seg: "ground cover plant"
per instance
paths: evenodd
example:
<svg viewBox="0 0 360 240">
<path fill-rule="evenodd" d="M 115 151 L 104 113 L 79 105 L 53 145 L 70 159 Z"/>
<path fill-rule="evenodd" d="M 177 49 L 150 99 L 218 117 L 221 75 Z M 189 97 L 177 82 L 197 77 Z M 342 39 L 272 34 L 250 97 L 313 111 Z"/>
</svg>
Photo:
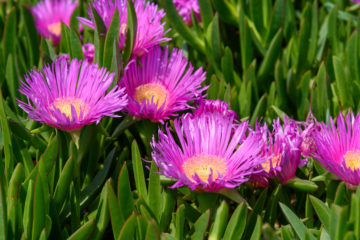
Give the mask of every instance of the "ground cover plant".
<svg viewBox="0 0 360 240">
<path fill-rule="evenodd" d="M 0 239 L 292 239 L 360 239 L 360 114 L 360 34 L 360 6 L 357 1 L 339 0 L 193 0 L 92 0 L 7 0 L 0 2 Z"/>
</svg>

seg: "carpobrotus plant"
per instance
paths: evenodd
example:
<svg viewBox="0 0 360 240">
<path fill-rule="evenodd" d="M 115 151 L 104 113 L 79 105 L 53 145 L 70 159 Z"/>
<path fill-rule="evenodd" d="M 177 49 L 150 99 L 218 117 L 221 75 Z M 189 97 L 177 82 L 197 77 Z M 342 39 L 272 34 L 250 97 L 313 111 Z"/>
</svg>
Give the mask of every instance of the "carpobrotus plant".
<svg viewBox="0 0 360 240">
<path fill-rule="evenodd" d="M 53 127 L 69 131 L 81 129 L 85 125 L 100 121 L 104 116 L 117 117 L 114 113 L 123 109 L 127 103 L 126 95 L 124 93 L 124 89 L 114 88 L 107 93 L 115 74 L 107 72 L 105 68 L 99 68 L 97 64 L 92 64 L 85 61 L 81 61 L 74 59 L 69 63 L 65 58 L 60 58 L 50 66 L 45 66 L 42 71 L 33 70 L 25 76 L 25 81 L 22 81 L 19 91 L 27 97 L 28 102 L 23 102 L 18 100 L 18 104 L 25 112 L 29 114 L 29 118 L 38 121 L 45 123 Z"/>
<path fill-rule="evenodd" d="M 233 188 L 247 181 L 249 177 L 254 171 L 254 167 L 260 164 L 262 160 L 259 155 L 261 147 L 260 135 L 252 132 L 248 132 L 248 122 L 243 122 L 238 125 L 234 123 L 234 116 L 230 116 L 221 112 L 215 112 L 205 111 L 200 115 L 186 114 L 174 121 L 175 133 L 175 138 L 167 125 L 165 131 L 159 130 L 158 132 L 159 138 L 157 142 L 154 137 L 151 145 L 153 150 L 152 157 L 162 174 L 177 181 L 172 187 L 179 187 L 185 185 L 193 190 L 206 191 L 218 191 L 225 188 Z"/>
<path fill-rule="evenodd" d="M 350 112 L 344 117 L 340 112 L 335 125 L 333 118 L 330 118 L 330 124 L 318 123 L 319 129 L 313 133 L 313 138 L 315 142 L 316 148 L 314 156 L 328 171 L 334 174 L 347 183 L 350 188 L 353 185 L 358 186 L 360 179 L 360 114 L 357 114 L 355 118 L 353 114 L 354 113 Z"/>
<path fill-rule="evenodd" d="M 262 126 L 258 123 L 255 130 L 262 135 L 263 147 L 261 151 L 261 155 L 266 161 L 257 167 L 262 171 L 253 175 L 251 178 L 253 185 L 261 187 L 266 187 L 269 185 L 268 178 L 278 178 L 282 184 L 287 182 L 287 181 L 295 176 L 297 168 L 304 163 L 301 159 L 301 154 L 300 147 L 302 143 L 302 138 L 296 123 L 287 117 L 284 117 L 284 122 L 283 127 L 280 123 L 280 119 L 279 118 L 273 121 L 273 130 L 271 133 L 266 124 Z"/>
<path fill-rule="evenodd" d="M 68 26 L 69 26 L 71 17 L 74 11 L 77 6 L 77 1 L 69 0 L 43 0 L 35 5 L 31 10 L 34 17 L 34 22 L 39 34 L 43 36 L 48 39 L 52 39 L 53 43 L 56 44 L 60 41 L 61 35 L 61 22 Z"/>
<path fill-rule="evenodd" d="M 129 101 L 127 109 L 129 114 L 143 119 L 149 119 L 155 122 L 160 122 L 176 115 L 176 112 L 191 108 L 189 102 L 200 98 L 207 87 L 203 87 L 202 84 L 205 79 L 205 73 L 201 68 L 195 71 L 193 67 L 183 55 L 182 51 L 174 48 L 169 59 L 169 51 L 167 46 L 163 51 L 160 47 L 155 47 L 146 55 L 140 58 L 139 63 L 133 61 L 126 67 L 123 78 L 120 81 L 120 86 L 125 86 Z"/>
<path fill-rule="evenodd" d="M 211 113 L 216 113 L 221 114 L 225 117 L 233 118 L 233 119 L 237 121 L 239 119 L 235 111 L 231 110 L 226 102 L 219 100 L 220 99 L 215 100 L 205 99 L 207 100 L 201 99 L 195 103 L 198 105 L 194 112 L 195 117 L 196 116 L 201 116 L 202 114 Z"/>
<path fill-rule="evenodd" d="M 158 7 L 155 3 L 145 2 L 145 0 L 133 0 L 137 19 L 137 26 L 136 37 L 132 53 L 137 56 L 140 56 L 147 52 L 149 49 L 162 43 L 170 40 L 171 39 L 164 36 L 167 31 L 164 29 L 164 25 L 161 21 L 165 14 L 163 10 L 158 8 Z M 119 47 L 123 49 L 126 37 L 127 21 L 127 0 L 94 0 L 89 6 L 88 13 L 90 17 L 90 20 L 83 18 L 78 18 L 82 23 L 95 30 L 95 22 L 91 7 L 93 7 L 102 19 L 107 29 L 110 26 L 111 20 L 116 8 L 119 13 L 120 23 Z"/>
</svg>

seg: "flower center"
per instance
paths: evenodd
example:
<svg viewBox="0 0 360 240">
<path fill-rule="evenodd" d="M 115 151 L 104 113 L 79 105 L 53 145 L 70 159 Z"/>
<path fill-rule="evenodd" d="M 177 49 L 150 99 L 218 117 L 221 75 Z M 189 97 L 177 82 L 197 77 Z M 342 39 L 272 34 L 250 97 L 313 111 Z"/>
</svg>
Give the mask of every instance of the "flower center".
<svg viewBox="0 0 360 240">
<path fill-rule="evenodd" d="M 360 170 L 360 150 L 355 150 L 357 151 L 347 151 L 345 155 L 344 154 L 345 163 L 346 167 L 351 169 L 352 171 L 356 170 Z"/>
<path fill-rule="evenodd" d="M 135 100 L 139 102 L 140 103 L 140 105 L 143 100 L 150 103 L 152 102 L 156 104 L 158 110 L 163 104 L 165 109 L 166 105 L 166 100 L 168 96 L 168 92 L 163 85 L 156 83 L 147 83 L 149 84 L 144 84 L 137 87 L 135 91 Z"/>
<path fill-rule="evenodd" d="M 50 24 L 48 27 L 48 31 L 57 36 L 60 36 L 61 34 L 61 22 L 55 22 L 57 23 Z"/>
<path fill-rule="evenodd" d="M 89 108 L 82 100 L 77 98 L 73 98 L 69 97 L 70 98 L 57 98 L 55 99 L 51 108 L 54 110 L 55 108 L 59 110 L 60 112 L 64 114 L 71 120 L 73 119 L 72 112 L 72 107 L 74 107 L 77 116 L 75 117 L 79 117 L 80 115 L 81 110 L 82 112 L 82 116 L 85 117 L 85 116 L 88 112 Z"/>
<path fill-rule="evenodd" d="M 271 162 L 270 163 L 270 159 L 260 165 L 263 167 L 263 168 L 265 172 L 269 173 L 271 169 L 273 169 L 280 163 L 281 159 L 281 154 L 279 154 L 271 158 Z"/>
<path fill-rule="evenodd" d="M 226 166 L 225 159 L 222 158 L 217 156 L 211 155 L 196 155 L 188 159 L 183 163 L 182 167 L 185 174 L 191 181 L 196 183 L 196 181 L 192 178 L 195 176 L 195 172 L 201 180 L 206 183 L 209 183 L 208 180 L 212 170 L 212 179 L 217 179 L 220 173 L 220 175 L 224 175 L 226 171 Z"/>
</svg>

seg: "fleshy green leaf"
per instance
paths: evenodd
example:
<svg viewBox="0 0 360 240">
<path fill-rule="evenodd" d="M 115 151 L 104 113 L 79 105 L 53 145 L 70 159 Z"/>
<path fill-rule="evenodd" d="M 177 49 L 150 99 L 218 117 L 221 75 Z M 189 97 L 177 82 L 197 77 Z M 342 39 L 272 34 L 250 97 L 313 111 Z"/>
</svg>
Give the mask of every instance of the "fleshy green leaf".
<svg viewBox="0 0 360 240">
<path fill-rule="evenodd" d="M 134 6 L 132 1 L 128 0 L 127 3 L 127 17 L 126 34 L 126 38 L 123 53 L 123 59 L 125 63 L 127 63 L 133 51 L 133 47 L 135 46 L 135 42 L 137 38 L 137 28 L 138 30 L 137 23 L 137 18 Z"/>
<path fill-rule="evenodd" d="M 113 54 L 113 49 L 114 41 L 117 45 L 118 43 L 120 27 L 119 22 L 120 21 L 119 16 L 118 9 L 115 9 L 112 19 L 107 32 L 106 34 L 105 41 L 104 49 L 103 66 L 104 66 L 108 69 L 110 69 L 112 64 Z"/>
<path fill-rule="evenodd" d="M 199 4 L 201 16 L 202 23 L 204 24 L 204 29 L 207 29 L 207 27 L 212 20 L 213 18 L 213 13 L 212 9 L 211 2 L 210 0 L 199 0 L 198 2 Z"/>
<path fill-rule="evenodd" d="M 237 20 L 239 17 L 236 11 L 236 8 L 228 1 L 213 1 L 214 7 L 218 12 L 221 19 L 225 22 L 231 24 L 235 26 L 237 25 Z"/>
<path fill-rule="evenodd" d="M 120 174 L 118 180 L 118 189 L 117 187 L 118 193 L 118 197 L 120 209 L 123 215 L 124 219 L 126 219 L 132 214 L 134 207 L 134 202 L 130 186 L 129 177 L 127 166 L 125 162 L 120 172 Z"/>
<path fill-rule="evenodd" d="M 75 161 L 72 156 L 66 163 L 61 173 L 57 184 L 54 193 L 53 201 L 58 208 L 60 210 L 64 203 L 65 199 L 69 193 L 70 185 L 72 179 L 75 166 Z"/>
<path fill-rule="evenodd" d="M 253 226 L 256 224 L 257 219 L 257 215 L 261 214 L 262 211 L 264 207 L 267 197 L 268 188 L 266 188 L 261 194 L 258 199 L 254 207 L 253 206 L 253 210 L 251 213 L 247 222 L 247 226 L 249 226 L 245 229 L 244 238 L 245 239 L 249 239 L 251 235 L 254 228 Z"/>
<path fill-rule="evenodd" d="M 108 195 L 107 197 L 108 201 L 108 204 L 111 221 L 113 233 L 115 239 L 118 237 L 125 220 L 122 213 L 120 209 L 118 200 L 110 183 L 106 185 L 108 189 L 107 191 Z"/>
<path fill-rule="evenodd" d="M 12 144 L 9 126 L 8 123 L 5 111 L 4 102 L 1 89 L 0 90 L 0 120 L 3 139 L 4 142 L 5 166 L 4 170 L 6 179 L 3 179 L 7 182 L 10 178 L 11 173 L 13 168 L 13 161 Z"/>
<path fill-rule="evenodd" d="M 16 14 L 17 10 L 14 6 L 14 8 L 12 8 L 10 12 L 7 14 L 6 19 L 3 36 L 3 47 L 5 51 L 4 54 L 5 59 L 3 60 L 8 59 L 9 54 L 15 55 L 16 54 L 17 40 L 17 31 L 16 33 L 17 25 L 17 16 Z"/>
<path fill-rule="evenodd" d="M 338 95 L 341 103 L 342 103 L 343 107 L 346 107 L 353 106 L 352 92 L 352 88 L 350 87 L 349 80 L 345 74 L 345 67 L 342 61 L 341 61 L 339 57 L 335 56 L 333 56 L 333 62 L 335 74 L 336 82 L 336 86 L 338 91 Z"/>
<path fill-rule="evenodd" d="M 124 240 L 133 239 L 134 237 L 135 232 L 136 228 L 137 219 L 135 215 L 135 213 L 128 218 L 122 228 L 118 238 L 116 239 L 120 240 Z"/>
<path fill-rule="evenodd" d="M 197 220 L 194 224 L 194 232 L 192 236 L 191 235 L 191 239 L 197 240 L 198 239 L 204 239 L 205 234 L 208 226 L 210 214 L 210 210 L 209 209 L 203 213 Z"/>
<path fill-rule="evenodd" d="M 165 0 L 165 4 L 166 16 L 168 19 L 171 25 L 187 42 L 199 51 L 203 53 L 205 53 L 205 46 L 202 40 L 192 32 L 191 31 L 188 26 L 184 23 L 181 17 L 179 16 L 177 11 L 174 5 L 172 0 Z"/>
<path fill-rule="evenodd" d="M 7 212 L 6 193 L 6 188 L 7 184 L 6 183 L 5 176 L 2 174 L 0 174 L 0 239 L 5 240 L 7 239 L 8 233 L 7 234 L 8 229 Z M 3 172 L 4 170 L 1 155 L 0 156 L 0 171 Z M 0 108 L 0 112 L 1 114 L 1 110 Z M 0 93 L 1 95 L 1 90 Z"/>
<path fill-rule="evenodd" d="M 141 196 L 145 199 L 147 199 L 147 195 L 148 195 L 145 181 L 144 172 L 142 162 L 140 155 L 139 149 L 137 144 L 136 141 L 133 141 L 132 146 L 132 158 L 133 168 L 135 180 L 136 187 L 140 196 Z"/>
<path fill-rule="evenodd" d="M 175 224 L 176 228 L 175 233 L 175 238 L 178 240 L 184 239 L 184 233 L 185 215 L 185 207 L 184 205 L 180 205 L 177 210 L 176 213 L 176 220 Z"/>
<path fill-rule="evenodd" d="M 330 228 L 330 210 L 322 201 L 317 198 L 313 196 L 310 196 L 310 199 L 313 206 L 321 222 L 325 227 L 328 231 Z"/>
<path fill-rule="evenodd" d="M 91 183 L 81 192 L 80 197 L 80 205 L 83 206 L 87 204 L 93 194 L 95 194 L 97 190 L 99 190 L 105 181 L 108 173 L 112 164 L 113 159 L 115 154 L 116 148 L 113 148 L 107 156 L 104 162 L 104 166 L 97 174 Z"/>
<path fill-rule="evenodd" d="M 235 211 L 232 215 L 226 228 L 224 235 L 224 240 L 233 240 L 237 239 L 241 237 L 245 228 L 247 216 L 247 208 L 245 203 L 242 203 L 237 207 Z"/>
<path fill-rule="evenodd" d="M 34 185 L 34 192 L 33 207 L 33 211 L 32 218 L 33 216 L 32 233 L 32 238 L 33 240 L 37 240 L 40 236 L 42 229 L 45 228 L 46 215 L 45 204 L 45 200 L 44 198 L 49 196 L 44 196 L 44 187 L 43 180 L 41 177 L 40 173 L 38 173 L 35 180 Z"/>
<path fill-rule="evenodd" d="M 218 208 L 216 212 L 215 220 L 212 228 L 209 234 L 209 240 L 221 239 L 224 233 L 225 229 L 227 225 L 229 210 L 228 206 L 224 200 Z"/>
<path fill-rule="evenodd" d="M 291 225 L 299 238 L 303 240 L 307 239 L 305 238 L 307 232 L 311 240 L 316 238 L 309 232 L 309 231 L 296 215 L 290 210 L 287 206 L 280 202 L 280 207 L 282 210 L 288 221 Z"/>
<path fill-rule="evenodd" d="M 24 168 L 22 164 L 18 163 L 11 177 L 9 184 L 7 197 L 7 201 L 8 205 L 7 208 L 7 212 L 9 224 L 9 229 L 12 235 L 8 234 L 12 238 L 17 239 L 20 237 L 21 233 L 21 224 L 22 208 L 20 199 L 20 192 L 21 184 L 25 178 Z"/>
<path fill-rule="evenodd" d="M 67 239 L 70 240 L 83 240 L 90 239 L 91 236 L 94 230 L 95 226 L 95 218 L 92 218 L 84 224 L 75 232 Z"/>
<path fill-rule="evenodd" d="M 334 204 L 331 206 L 330 219 L 330 224 L 329 235 L 330 235 L 332 239 L 339 240 L 344 239 L 344 236 L 346 232 L 347 211 L 346 207 L 341 207 Z"/>
<path fill-rule="evenodd" d="M 257 221 L 252 234 L 250 240 L 260 240 L 260 239 L 262 235 L 262 220 L 261 216 L 258 215 Z"/>
<path fill-rule="evenodd" d="M 101 64 L 103 63 L 104 49 L 105 39 L 106 32 L 107 30 L 104 23 L 102 19 L 97 12 L 94 7 L 91 7 L 91 10 L 94 18 L 95 24 L 95 38 L 94 42 L 95 48 L 95 61 L 96 59 L 98 63 Z"/>
<path fill-rule="evenodd" d="M 318 186 L 313 182 L 306 180 L 298 178 L 293 178 L 286 182 L 285 186 L 288 186 L 297 190 L 308 192 L 313 192 L 317 190 L 318 188 Z"/>
<path fill-rule="evenodd" d="M 65 36 L 67 41 L 67 45 L 69 49 L 70 59 L 77 58 L 75 59 L 81 60 L 79 59 L 84 59 L 83 50 L 82 52 L 82 47 L 79 36 L 77 35 L 75 31 L 70 28 L 64 25 L 66 34 Z"/>
<path fill-rule="evenodd" d="M 155 215 L 157 220 L 160 221 L 161 205 L 161 193 L 160 176 L 158 172 L 159 171 L 157 167 L 156 166 L 155 162 L 152 162 L 151 165 L 149 184 L 148 195 L 148 201 L 147 201 L 149 206 Z"/>
<path fill-rule="evenodd" d="M 33 180 L 30 180 L 28 184 L 28 188 L 27 189 L 25 202 L 23 215 L 23 219 L 24 235 L 26 239 L 30 239 L 31 235 L 32 223 L 33 209 L 32 211 L 33 202 L 34 188 L 34 184 Z"/>
</svg>

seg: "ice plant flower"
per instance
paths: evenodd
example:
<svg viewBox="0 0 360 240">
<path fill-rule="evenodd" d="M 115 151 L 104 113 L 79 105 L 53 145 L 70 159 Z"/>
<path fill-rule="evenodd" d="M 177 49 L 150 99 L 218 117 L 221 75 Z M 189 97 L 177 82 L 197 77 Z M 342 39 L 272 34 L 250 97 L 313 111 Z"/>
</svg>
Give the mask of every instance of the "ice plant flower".
<svg viewBox="0 0 360 240">
<path fill-rule="evenodd" d="M 298 167 L 305 163 L 301 159 L 301 154 L 300 147 L 302 143 L 302 138 L 296 122 L 284 116 L 284 126 L 281 126 L 279 118 L 273 121 L 273 132 L 270 132 L 266 124 L 262 126 L 257 122 L 255 131 L 260 132 L 262 136 L 262 140 L 264 143 L 262 150 L 262 156 L 266 161 L 257 167 L 262 171 L 251 176 L 251 180 L 254 185 L 258 187 L 266 187 L 269 185 L 268 178 L 278 178 L 281 183 L 285 183 L 290 179 L 294 177 Z"/>
<path fill-rule="evenodd" d="M 64 58 L 60 58 L 50 66 L 45 66 L 42 71 L 33 70 L 25 76 L 25 81 L 21 81 L 19 92 L 26 96 L 28 100 L 27 102 L 18 101 L 19 106 L 27 113 L 31 119 L 45 123 L 53 127 L 69 131 L 79 130 L 85 125 L 90 124 L 94 122 L 98 123 L 104 116 L 117 117 L 114 113 L 123 109 L 127 102 L 126 96 L 123 89 L 116 87 L 106 93 L 113 80 L 115 74 L 107 72 L 105 68 L 98 68 L 99 65 L 73 59 L 70 63 Z"/>
<path fill-rule="evenodd" d="M 165 12 L 161 8 L 160 11 L 155 3 L 145 2 L 145 0 L 133 0 L 135 10 L 137 18 L 137 30 L 136 37 L 133 49 L 133 55 L 140 56 L 147 52 L 151 48 L 160 44 L 160 43 L 169 41 L 171 39 L 164 36 L 167 31 L 164 28 L 164 23 L 161 23 L 162 18 L 165 16 Z M 120 21 L 119 47 L 123 49 L 126 37 L 127 21 L 127 0 L 94 0 L 90 5 L 88 10 L 89 20 L 85 18 L 78 18 L 82 23 L 95 30 L 95 22 L 93 14 L 91 10 L 91 6 L 93 7 L 102 19 L 107 29 L 110 25 L 111 21 L 116 8 L 118 9 Z"/>
<path fill-rule="evenodd" d="M 302 143 L 300 147 L 301 152 L 302 156 L 306 159 L 312 156 L 314 153 L 316 149 L 315 142 L 313 137 L 313 133 L 318 130 L 318 124 L 315 117 L 314 116 L 311 111 L 310 111 L 306 120 L 306 122 L 302 122 L 299 124 L 305 130 L 301 131 Z"/>
<path fill-rule="evenodd" d="M 77 1 L 69 0 L 44 0 L 37 3 L 31 10 L 32 15 L 33 13 L 35 25 L 40 35 L 41 35 L 48 39 L 52 39 L 53 43 L 56 44 L 58 43 L 61 37 L 61 23 L 63 23 L 69 27 L 70 20 L 73 13 L 78 4 Z"/>
<path fill-rule="evenodd" d="M 179 187 L 184 185 L 193 190 L 217 192 L 223 189 L 230 188 L 234 188 L 247 181 L 254 170 L 254 167 L 260 164 L 262 159 L 259 156 L 261 146 L 260 135 L 248 131 L 248 122 L 243 122 L 239 124 L 234 124 L 234 116 L 229 117 L 219 113 L 206 113 L 199 115 L 186 114 L 174 120 L 175 136 L 170 130 L 168 126 L 165 126 L 165 132 L 159 129 L 157 142 L 154 137 L 151 144 L 153 150 L 152 157 L 162 174 L 177 181 L 172 187 Z"/>
<path fill-rule="evenodd" d="M 360 4 L 360 0 L 351 0 L 352 2 L 356 4 Z"/>
<path fill-rule="evenodd" d="M 237 115 L 236 112 L 230 109 L 228 104 L 225 102 L 218 99 L 216 100 L 205 99 L 201 99 L 196 102 L 198 106 L 197 107 L 193 114 L 196 116 L 199 116 L 205 113 L 218 113 L 222 114 L 227 117 L 233 117 L 235 121 L 236 120 L 240 120 L 239 119 Z"/>
<path fill-rule="evenodd" d="M 358 113 L 355 118 L 353 114 L 354 113 L 350 112 L 344 117 L 340 112 L 335 125 L 333 118 L 330 118 L 330 124 L 319 123 L 319 130 L 314 132 L 313 136 L 316 147 L 316 151 L 314 156 L 321 164 L 324 168 L 349 184 L 357 186 L 360 180 L 360 116 Z"/>
<path fill-rule="evenodd" d="M 200 8 L 198 2 L 198 0 L 173 0 L 174 4 L 179 14 L 187 25 L 192 25 L 191 11 L 192 12 L 193 10 L 196 20 L 200 22 L 201 21 Z"/>
<path fill-rule="evenodd" d="M 163 51 L 160 47 L 154 47 L 148 54 L 141 57 L 139 66 L 136 61 L 131 61 L 125 69 L 123 78 L 119 81 L 120 86 L 125 87 L 129 99 L 127 110 L 129 114 L 142 119 L 149 119 L 154 122 L 160 122 L 176 115 L 176 112 L 192 108 L 188 104 L 189 101 L 197 100 L 202 97 L 202 93 L 208 86 L 202 87 L 202 83 L 205 79 L 205 74 L 201 68 L 193 72 L 194 68 L 183 55 L 181 50 L 173 49 L 169 58 L 169 51 L 167 46 Z"/>
</svg>

